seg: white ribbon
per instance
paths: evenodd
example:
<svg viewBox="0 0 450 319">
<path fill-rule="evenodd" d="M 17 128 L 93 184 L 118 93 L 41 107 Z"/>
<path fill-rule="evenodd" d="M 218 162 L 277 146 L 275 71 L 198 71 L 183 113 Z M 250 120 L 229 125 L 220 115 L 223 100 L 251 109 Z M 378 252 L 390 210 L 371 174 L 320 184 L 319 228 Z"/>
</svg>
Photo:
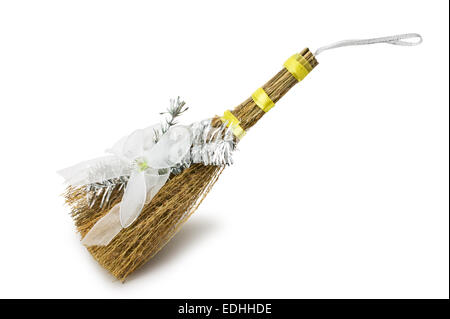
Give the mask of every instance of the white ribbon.
<svg viewBox="0 0 450 319">
<path fill-rule="evenodd" d="M 363 39 L 345 40 L 337 42 L 321 47 L 315 51 L 314 55 L 317 56 L 324 51 L 337 48 L 349 46 L 366 45 L 372 44 L 383 43 L 402 46 L 413 46 L 421 44 L 423 41 L 422 35 L 415 33 L 406 33 L 408 34 L 403 34 L 381 37 L 375 38 Z M 411 41 L 411 39 L 416 39 L 415 41 Z"/>
<path fill-rule="evenodd" d="M 119 140 L 111 149 L 107 150 L 113 156 L 107 156 L 80 163 L 59 172 L 71 186 L 79 186 L 91 183 L 101 182 L 107 179 L 130 175 L 120 204 L 113 206 L 109 212 L 97 222 L 83 239 L 82 243 L 87 246 L 98 245 L 105 246 L 124 228 L 128 227 L 136 220 L 145 204 L 149 203 L 166 182 L 170 174 L 170 168 L 180 162 L 190 149 L 192 142 L 191 131 L 185 126 L 173 126 L 155 143 L 155 133 L 160 130 L 161 125 L 155 125 L 144 129 L 136 130 L 131 134 Z"/>
</svg>

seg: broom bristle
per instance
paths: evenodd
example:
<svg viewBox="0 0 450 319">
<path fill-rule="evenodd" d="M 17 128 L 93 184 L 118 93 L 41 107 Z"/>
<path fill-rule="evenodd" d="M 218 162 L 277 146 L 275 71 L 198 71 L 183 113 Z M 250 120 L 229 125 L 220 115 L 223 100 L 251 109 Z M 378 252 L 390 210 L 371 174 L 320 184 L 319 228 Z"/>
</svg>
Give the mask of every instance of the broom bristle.
<svg viewBox="0 0 450 319">
<path fill-rule="evenodd" d="M 195 164 L 169 180 L 157 194 L 149 204 L 145 206 L 140 215 L 132 227 L 125 228 L 106 246 L 98 246 L 88 247 L 89 251 L 98 262 L 118 279 L 122 281 L 131 273 L 158 252 L 173 236 L 195 210 L 209 191 L 225 167 L 219 166 L 207 166 L 200 164 Z M 84 190 L 71 188 L 67 191 L 66 199 L 72 207 L 72 213 L 78 230 L 83 237 L 96 222 L 108 212 L 109 208 L 105 208 L 97 210 L 95 206 L 89 209 Z M 114 194 L 114 198 L 110 202 L 112 206 L 121 201 L 121 194 Z"/>
<path fill-rule="evenodd" d="M 223 171 L 224 166 L 206 166 L 202 164 L 195 164 L 169 179 L 148 205 L 145 206 L 138 218 L 132 226 L 121 230 L 119 234 L 106 246 L 98 246 L 88 247 L 89 251 L 99 263 L 121 281 L 151 258 L 173 237 L 183 224 L 197 208 Z M 103 207 L 97 203 L 90 207 L 86 197 L 86 191 L 82 188 L 68 188 L 66 195 L 66 201 L 71 207 L 76 226 L 82 237 L 88 232 L 97 221 L 107 213 L 111 207 L 120 202 L 123 194 L 123 189 L 114 190 L 110 197 L 109 204 Z M 285 68 L 262 87 L 275 103 L 291 88 L 298 82 L 287 70 Z M 241 121 L 241 126 L 246 130 L 255 124 L 265 113 L 249 98 L 231 112 Z M 318 64 L 314 57 L 309 50 L 305 49 L 300 53 L 310 64 L 313 69 Z M 213 121 L 213 125 L 218 126 L 222 123 L 217 116 Z"/>
</svg>

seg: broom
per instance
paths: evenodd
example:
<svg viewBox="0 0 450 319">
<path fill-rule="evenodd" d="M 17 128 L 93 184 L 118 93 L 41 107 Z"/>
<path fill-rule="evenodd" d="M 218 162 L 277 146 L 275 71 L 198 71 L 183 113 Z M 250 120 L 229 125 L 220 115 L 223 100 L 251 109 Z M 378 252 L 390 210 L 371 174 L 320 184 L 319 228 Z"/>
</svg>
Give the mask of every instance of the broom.
<svg viewBox="0 0 450 319">
<path fill-rule="evenodd" d="M 177 232 L 180 228 L 196 210 L 224 170 L 225 165 L 207 165 L 198 163 L 184 169 L 178 174 L 171 174 L 169 179 L 156 194 L 149 203 L 145 204 L 138 217 L 130 227 L 123 228 L 108 244 L 103 246 L 95 245 L 86 247 L 98 262 L 122 282 L 135 270 L 141 266 L 156 254 Z M 423 40 L 417 33 L 365 40 L 350 40 L 338 42 L 320 49 L 314 54 L 307 48 L 289 58 L 284 64 L 284 68 L 242 103 L 231 111 L 226 111 L 222 117 L 215 116 L 211 122 L 211 126 L 218 128 L 226 124 L 232 132 L 236 143 L 244 136 L 246 131 L 254 125 L 294 86 L 318 65 L 315 55 L 328 49 L 345 46 L 378 43 L 386 43 L 400 45 L 414 45 L 419 43 Z M 93 203 L 88 200 L 90 190 L 85 187 L 69 186 L 65 194 L 65 200 L 71 208 L 71 214 L 75 222 L 76 228 L 84 238 L 97 222 L 111 211 L 111 208 L 120 203 L 123 197 L 125 187 L 115 187 L 107 191 L 101 189 L 96 191 L 99 197 L 108 197 L 106 206 L 101 200 Z M 406 42 L 401 39 L 419 37 L 419 42 Z M 123 185 L 127 184 L 125 179 Z"/>
</svg>

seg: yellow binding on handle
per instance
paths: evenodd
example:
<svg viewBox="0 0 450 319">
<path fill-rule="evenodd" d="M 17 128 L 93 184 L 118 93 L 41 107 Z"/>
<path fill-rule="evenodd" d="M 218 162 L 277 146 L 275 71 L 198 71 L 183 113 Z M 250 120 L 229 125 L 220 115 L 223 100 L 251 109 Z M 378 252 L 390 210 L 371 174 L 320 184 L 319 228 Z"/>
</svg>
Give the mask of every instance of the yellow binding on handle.
<svg viewBox="0 0 450 319">
<path fill-rule="evenodd" d="M 260 107 L 264 112 L 268 112 L 275 104 L 270 98 L 267 93 L 262 89 L 264 88 L 259 88 L 252 94 L 252 98 L 256 105 Z"/>
<path fill-rule="evenodd" d="M 231 126 L 233 133 L 238 139 L 242 139 L 243 136 L 245 136 L 246 132 L 240 125 L 240 121 L 232 114 L 230 110 L 225 110 L 224 115 L 220 118 L 223 123 L 226 123 L 226 126 L 229 127 Z"/>
<path fill-rule="evenodd" d="M 293 55 L 284 63 L 284 67 L 299 81 L 303 80 L 308 74 L 312 69 L 312 68 L 308 61 L 301 55 L 297 53 Z"/>
</svg>

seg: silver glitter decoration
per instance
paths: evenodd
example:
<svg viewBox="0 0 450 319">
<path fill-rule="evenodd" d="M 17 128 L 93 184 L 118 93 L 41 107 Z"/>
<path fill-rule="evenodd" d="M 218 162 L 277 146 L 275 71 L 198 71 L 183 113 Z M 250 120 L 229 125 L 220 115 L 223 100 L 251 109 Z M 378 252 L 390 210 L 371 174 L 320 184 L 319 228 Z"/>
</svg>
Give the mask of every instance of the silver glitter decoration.
<svg viewBox="0 0 450 319">
<path fill-rule="evenodd" d="M 236 143 L 231 129 L 224 124 L 219 127 L 213 127 L 211 124 L 211 118 L 200 122 L 197 122 L 191 125 L 191 129 L 193 136 L 193 143 L 190 151 L 176 167 L 171 167 L 171 174 L 178 174 L 195 163 L 201 163 L 205 165 L 213 165 L 220 166 L 233 164 L 232 152 L 236 150 Z"/>
<path fill-rule="evenodd" d="M 219 127 L 212 127 L 210 118 L 202 121 L 194 123 L 190 125 L 193 141 L 190 151 L 186 155 L 180 163 L 170 169 L 171 174 L 179 174 L 185 169 L 196 163 L 201 163 L 205 165 L 213 165 L 220 166 L 233 164 L 232 153 L 236 148 L 236 143 L 232 130 L 223 124 Z M 113 192 L 123 190 L 126 186 L 133 167 L 131 166 L 126 166 L 118 160 L 117 165 L 98 165 L 92 169 L 88 174 L 91 180 L 102 181 L 88 184 L 84 186 L 87 194 L 87 201 L 90 208 L 99 202 L 99 207 L 101 208 L 107 205 Z M 168 116 L 162 126 L 161 130 L 155 131 L 154 140 L 155 144 L 172 126 L 177 125 L 176 118 L 189 109 L 179 97 L 170 101 L 170 107 L 162 115 L 167 114 Z M 111 176 L 122 176 L 118 177 L 111 178 Z"/>
<path fill-rule="evenodd" d="M 85 185 L 85 190 L 87 194 L 87 201 L 90 209 L 92 208 L 96 202 L 100 201 L 99 207 L 102 208 L 103 206 L 108 204 L 111 194 L 115 191 L 119 191 L 125 188 L 129 178 L 129 176 L 122 176 L 118 178 L 107 179 L 99 183 L 93 183 Z"/>
</svg>

